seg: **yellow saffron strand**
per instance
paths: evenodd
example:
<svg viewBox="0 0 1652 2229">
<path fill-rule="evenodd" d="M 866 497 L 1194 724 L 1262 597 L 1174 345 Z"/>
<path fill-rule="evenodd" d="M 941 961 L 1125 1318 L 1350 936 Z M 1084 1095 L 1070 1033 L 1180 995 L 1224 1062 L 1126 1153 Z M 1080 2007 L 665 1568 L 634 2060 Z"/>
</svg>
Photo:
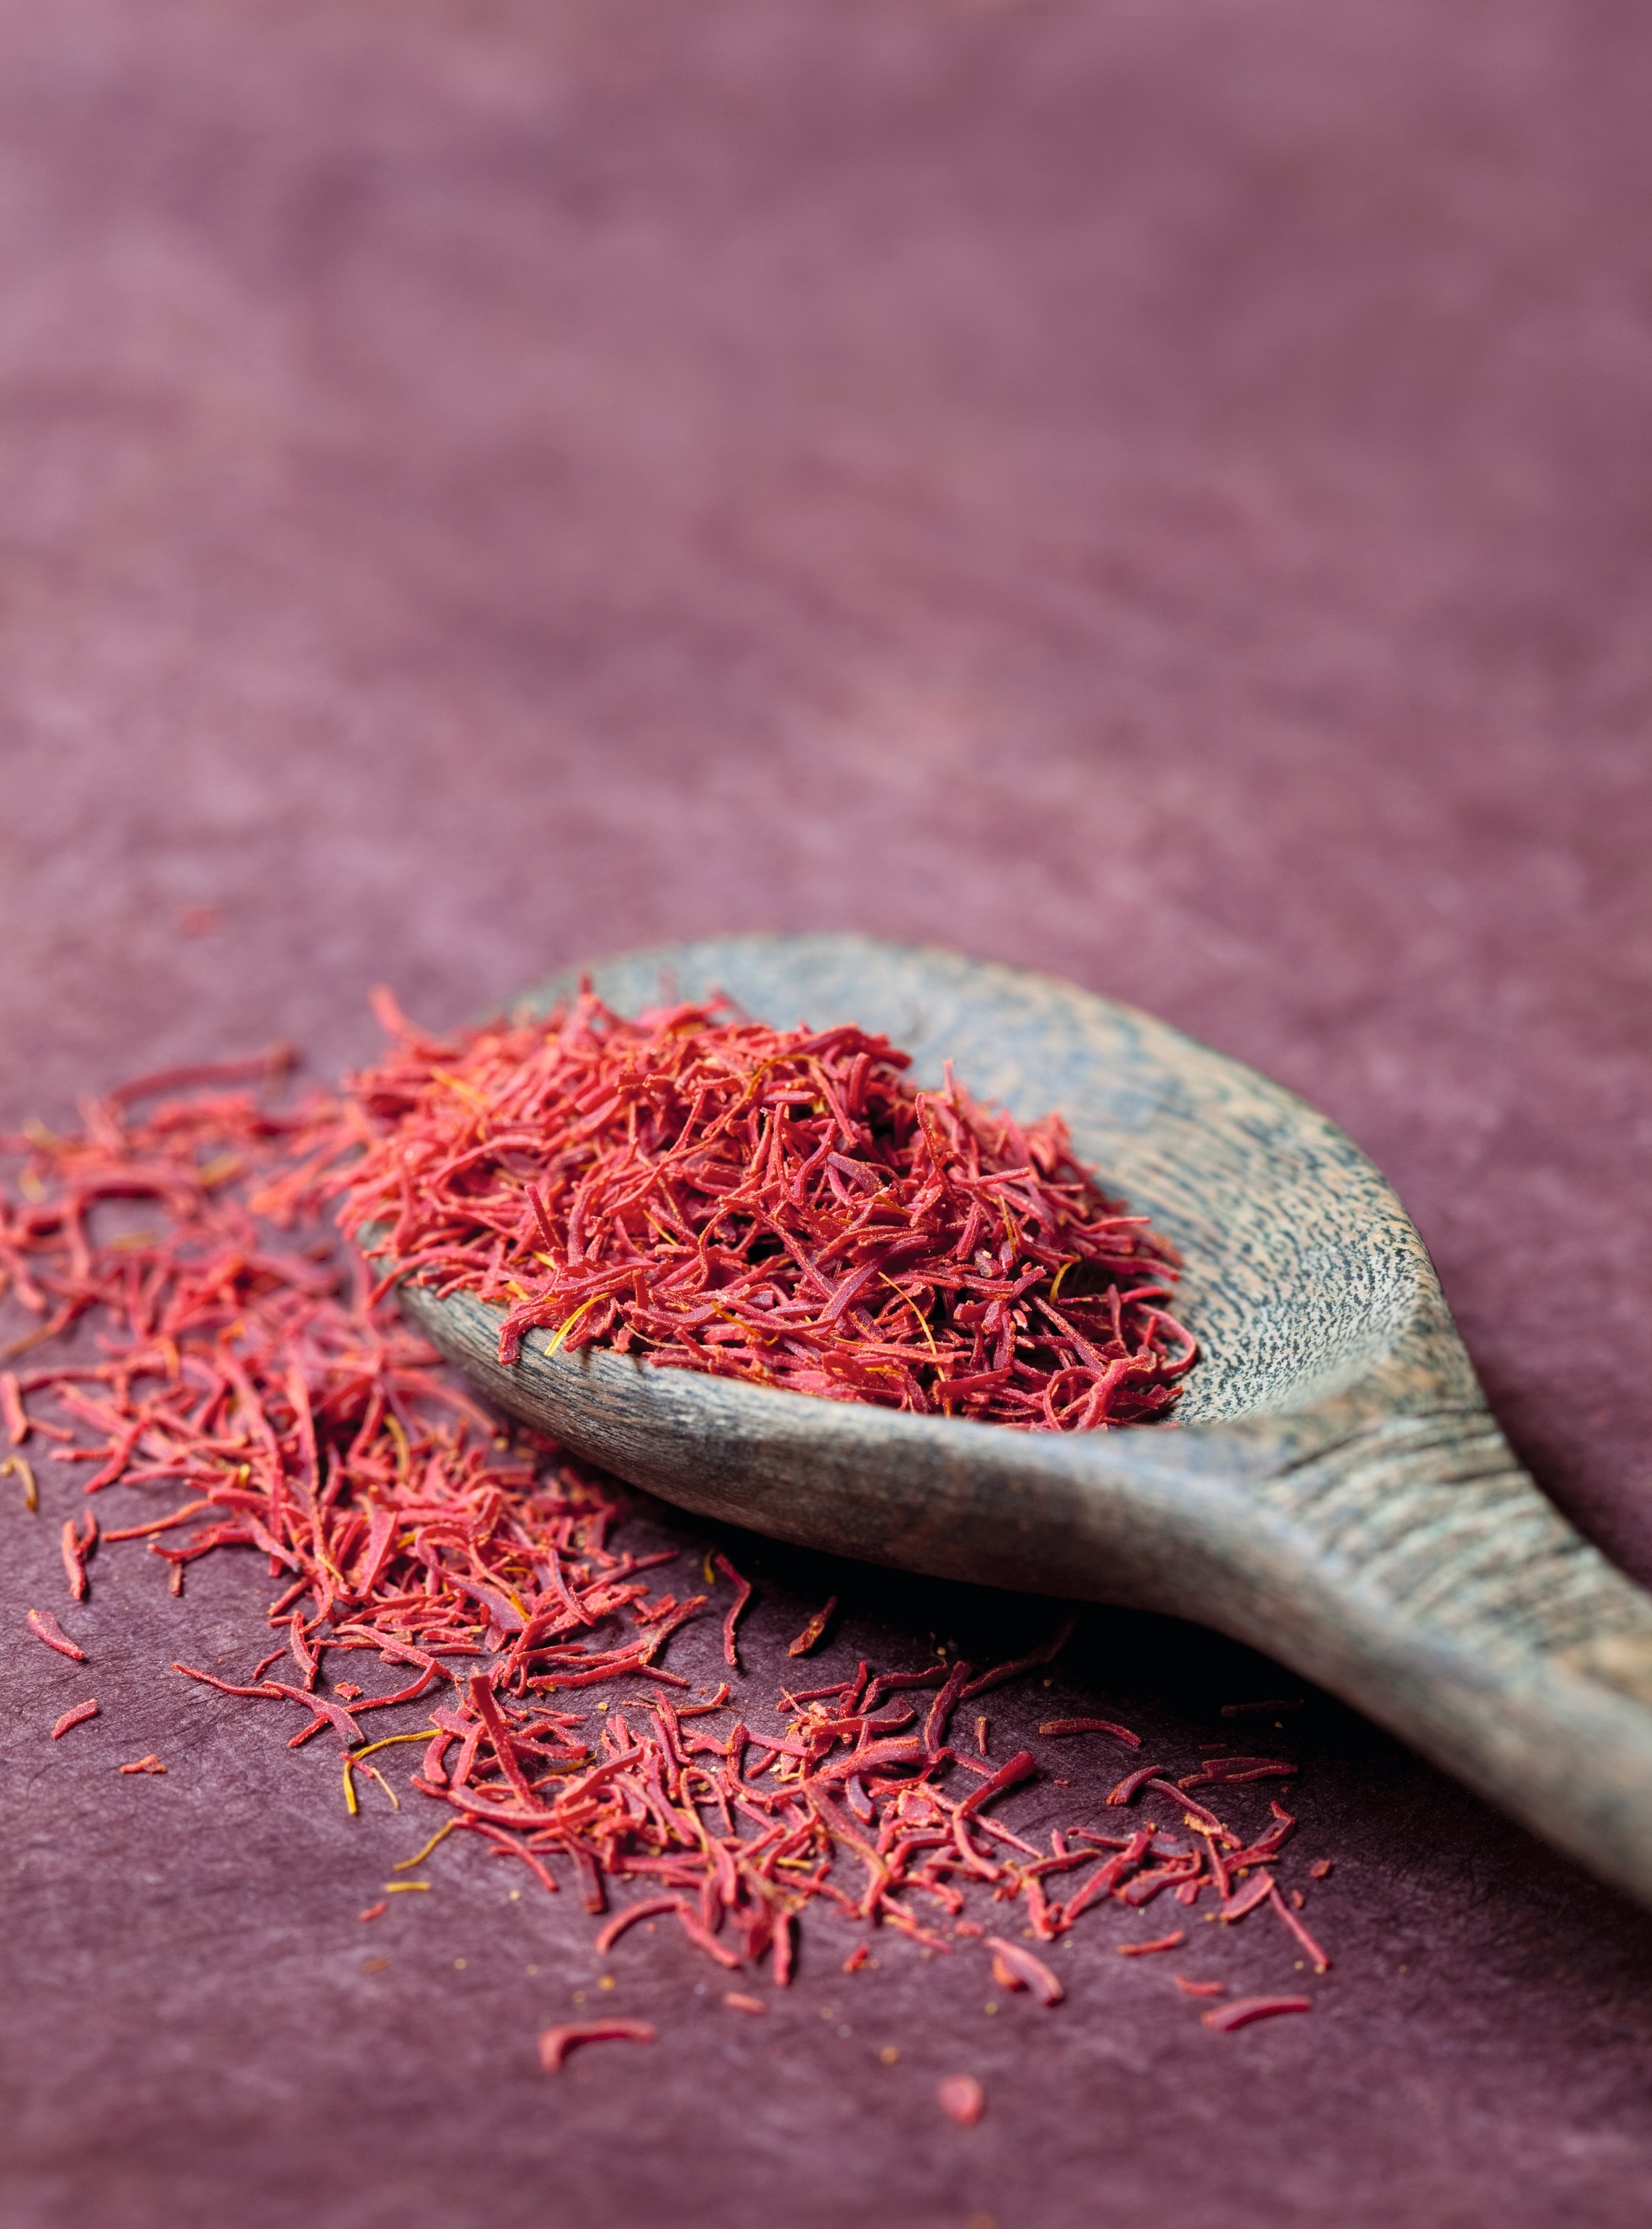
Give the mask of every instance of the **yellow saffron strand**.
<svg viewBox="0 0 1652 2229">
<path fill-rule="evenodd" d="M 544 1352 L 547 1359 L 554 1357 L 560 1348 L 568 1334 L 582 1318 L 603 1295 L 594 1295 L 575 1311 L 563 1323 L 553 1340 Z"/>
<path fill-rule="evenodd" d="M 437 1730 L 433 1727 L 416 1731 L 402 1733 L 381 1738 L 351 1752 L 352 1761 L 360 1763 L 382 1748 L 398 1744 L 415 1742 L 429 1743 Z"/>
<path fill-rule="evenodd" d="M 422 1862 L 458 1824 L 458 1821 L 449 1821 L 437 1830 L 421 1848 L 414 1855 L 397 1862 L 392 1868 L 396 1871 L 408 1870 Z"/>
<path fill-rule="evenodd" d="M 399 1812 L 401 1807 L 398 1798 L 381 1771 L 375 1766 L 369 1764 L 364 1768 L 378 1783 L 389 1798 L 394 1809 Z"/>
<path fill-rule="evenodd" d="M 14 1474 L 20 1478 L 25 1508 L 33 1513 L 39 1508 L 39 1493 L 35 1473 L 26 1459 L 14 1454 L 0 1464 L 0 1476 Z"/>
<path fill-rule="evenodd" d="M 932 1359 L 939 1367 L 939 1357 L 929 1323 L 910 1297 L 884 1273 L 879 1272 L 881 1279 L 910 1310 L 916 1320 L 929 1346 Z"/>
</svg>

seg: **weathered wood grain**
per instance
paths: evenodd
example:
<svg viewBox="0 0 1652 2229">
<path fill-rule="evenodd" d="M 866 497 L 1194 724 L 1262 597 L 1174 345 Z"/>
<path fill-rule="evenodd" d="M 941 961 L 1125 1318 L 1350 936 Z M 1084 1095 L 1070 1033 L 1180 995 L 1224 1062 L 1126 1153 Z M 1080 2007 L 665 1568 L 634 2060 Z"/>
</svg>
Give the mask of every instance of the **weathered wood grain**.
<svg viewBox="0 0 1652 2229">
<path fill-rule="evenodd" d="M 589 970 L 601 993 L 621 1010 L 719 987 L 769 1024 L 862 1022 L 910 1050 L 925 1082 L 949 1058 L 972 1091 L 1029 1117 L 1057 1107 L 1069 1118 L 1079 1152 L 1174 1239 L 1187 1262 L 1180 1312 L 1204 1348 L 1174 1426 L 1063 1436 L 914 1416 L 641 1365 L 603 1351 L 548 1358 L 551 1333 L 534 1333 L 514 1369 L 498 1365 L 496 1311 L 404 1286 L 402 1302 L 438 1345 L 498 1401 L 620 1474 L 683 1506 L 796 1542 L 942 1576 L 1173 1612 L 1220 1628 L 1340 1695 L 1605 1876 L 1652 1903 L 1652 1598 L 1629 1583 L 1565 1521 L 1514 1459 L 1484 1403 L 1422 1242 L 1380 1173 L 1335 1126 L 1283 1089 L 1145 1015 L 1058 982 L 947 954 L 845 936 L 734 939 L 629 955 Z M 524 1002 L 541 1010 L 572 987 L 570 974 Z"/>
</svg>

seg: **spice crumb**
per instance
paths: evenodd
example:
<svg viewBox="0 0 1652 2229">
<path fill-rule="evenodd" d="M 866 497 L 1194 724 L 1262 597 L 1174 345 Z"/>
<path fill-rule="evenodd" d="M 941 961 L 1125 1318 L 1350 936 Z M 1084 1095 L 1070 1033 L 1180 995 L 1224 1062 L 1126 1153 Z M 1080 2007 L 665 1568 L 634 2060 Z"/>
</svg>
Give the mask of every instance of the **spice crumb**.
<svg viewBox="0 0 1652 2229">
<path fill-rule="evenodd" d="M 877 2054 L 880 2062 L 886 2065 L 893 2065 L 898 2063 L 900 2057 L 899 2048 L 892 2045 L 889 2045 L 881 2048 Z"/>
<path fill-rule="evenodd" d="M 389 1956 L 379 1956 L 363 1961 L 363 1970 L 364 1974 L 375 1974 L 387 1969 L 390 1962 Z"/>
<path fill-rule="evenodd" d="M 954 2075 L 942 2080 L 936 2091 L 937 2100 L 942 2110 L 961 2127 L 972 2128 L 980 2120 L 985 2109 L 986 2100 L 983 2087 L 977 2078 L 969 2075 Z"/>
</svg>

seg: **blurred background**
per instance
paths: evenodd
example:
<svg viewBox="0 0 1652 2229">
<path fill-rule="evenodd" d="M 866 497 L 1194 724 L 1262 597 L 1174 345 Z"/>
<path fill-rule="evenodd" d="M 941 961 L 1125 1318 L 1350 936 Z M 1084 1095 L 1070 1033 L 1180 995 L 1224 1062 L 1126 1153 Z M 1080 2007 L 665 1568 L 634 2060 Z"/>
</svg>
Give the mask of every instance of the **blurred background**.
<svg viewBox="0 0 1652 2229">
<path fill-rule="evenodd" d="M 848 927 L 1048 969 L 1167 1017 L 1322 1104 L 1379 1159 L 1421 1224 L 1500 1415 L 1549 1491 L 1617 1557 L 1652 1579 L 1652 1390 L 1643 1326 L 1652 1207 L 1652 20 L 1628 0 L 65 0 L 6 5 L 0 34 L 0 1118 L 58 1114 L 120 1072 L 293 1038 L 324 1079 L 374 1050 L 366 992 L 386 980 L 423 1021 L 450 1025 L 581 956 L 727 929 Z"/>
</svg>

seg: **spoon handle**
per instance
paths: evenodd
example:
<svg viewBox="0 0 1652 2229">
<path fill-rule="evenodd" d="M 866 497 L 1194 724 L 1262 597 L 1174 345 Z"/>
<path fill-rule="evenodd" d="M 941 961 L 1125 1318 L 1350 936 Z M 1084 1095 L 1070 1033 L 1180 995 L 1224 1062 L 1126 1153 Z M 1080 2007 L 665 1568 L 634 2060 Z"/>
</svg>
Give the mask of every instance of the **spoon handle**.
<svg viewBox="0 0 1652 2229">
<path fill-rule="evenodd" d="M 1533 1829 L 1639 1898 L 1652 1904 L 1652 1597 L 1623 1577 L 1567 1523 L 1518 1462 L 1485 1408 L 1475 1404 L 1422 1415 L 1391 1415 L 1310 1456 L 1285 1462 L 1247 1486 L 1244 1523 L 1227 1530 L 1228 1586 L 1200 1589 L 1197 1615 L 1219 1623 L 1348 1700 Z"/>
</svg>

